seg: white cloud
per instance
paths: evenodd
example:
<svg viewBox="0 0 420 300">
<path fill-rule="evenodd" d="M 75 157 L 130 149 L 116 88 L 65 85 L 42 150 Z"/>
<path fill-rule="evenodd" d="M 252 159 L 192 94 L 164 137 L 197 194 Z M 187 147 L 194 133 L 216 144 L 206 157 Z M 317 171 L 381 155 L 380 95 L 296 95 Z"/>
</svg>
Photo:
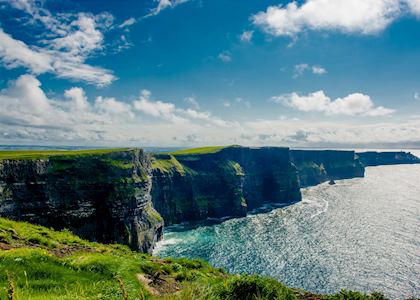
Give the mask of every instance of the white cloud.
<svg viewBox="0 0 420 300">
<path fill-rule="evenodd" d="M 247 100 L 246 100 L 241 97 L 237 97 L 232 100 L 227 100 L 222 103 L 223 106 L 227 108 L 234 107 L 244 106 L 247 108 L 251 108 L 251 103 Z"/>
<path fill-rule="evenodd" d="M 409 7 L 409 8 L 415 15 L 420 16 L 420 1 L 418 0 L 406 0 L 407 4 Z"/>
<path fill-rule="evenodd" d="M 196 99 L 194 98 L 196 97 L 187 97 L 183 100 L 187 103 L 193 108 L 197 110 L 201 107 L 200 106 Z"/>
<path fill-rule="evenodd" d="M 148 14 L 143 18 L 146 18 L 157 15 L 167 8 L 174 8 L 179 5 L 191 1 L 189 0 L 156 0 L 154 1 L 158 3 L 156 7 L 151 10 L 149 14 Z"/>
<path fill-rule="evenodd" d="M 303 4 L 299 5 L 296 0 L 284 6 L 269 6 L 266 11 L 260 12 L 252 16 L 252 20 L 255 25 L 259 26 L 265 31 L 275 36 L 289 36 L 294 37 L 299 33 L 306 30 L 329 31 L 331 30 L 351 34 L 362 34 L 364 35 L 375 34 L 382 31 L 391 23 L 396 19 L 407 13 L 420 15 L 420 5 L 419 0 L 310 0 L 306 0 Z"/>
<path fill-rule="evenodd" d="M 102 113 L 109 115 L 126 117 L 130 118 L 134 118 L 134 113 L 132 112 L 132 108 L 129 104 L 119 101 L 114 98 L 108 98 L 100 96 L 96 98 L 95 103 L 95 107 Z"/>
<path fill-rule="evenodd" d="M 97 28 L 98 26 L 94 17 L 80 12 L 77 19 L 70 23 L 70 27 L 77 29 L 67 33 L 65 36 L 46 41 L 50 46 L 51 49 L 59 51 L 64 51 L 68 55 L 80 57 L 85 57 L 93 51 L 102 49 L 104 40 L 102 32 Z"/>
<path fill-rule="evenodd" d="M 117 78 L 109 70 L 84 63 L 91 55 L 104 49 L 104 38 L 103 31 L 111 27 L 114 18 L 109 14 L 105 13 L 94 15 L 84 13 L 52 15 L 49 11 L 38 6 L 36 1 L 14 0 L 8 3 L 14 8 L 23 10 L 31 17 L 29 22 L 37 22 L 41 24 L 44 32 L 33 45 L 28 45 L 6 33 L 0 27 L 0 59 L 4 66 L 8 68 L 24 67 L 34 74 L 52 73 L 61 78 L 81 81 L 99 86 L 107 86 Z"/>
<path fill-rule="evenodd" d="M 211 113 L 207 112 L 200 112 L 195 110 L 189 109 L 185 110 L 178 110 L 180 113 L 191 119 L 200 120 L 205 121 L 209 123 L 217 126 L 224 127 L 228 126 L 227 122 L 219 118 L 212 116 Z"/>
<path fill-rule="evenodd" d="M 327 70 L 324 68 L 320 66 L 312 66 L 312 72 L 313 74 L 322 75 L 327 73 Z"/>
<path fill-rule="evenodd" d="M 60 99 L 49 98 L 41 88 L 41 84 L 39 80 L 32 75 L 22 75 L 14 81 L 10 82 L 9 87 L 0 92 L 0 101 L 2 104 L 0 108 L 0 123 L 4 126 L 8 126 L 13 125 L 19 128 L 24 127 L 44 131 L 49 128 L 60 129 L 68 132 L 73 131 L 87 134 L 92 131 L 96 131 L 101 130 L 102 126 L 106 126 L 114 123 L 114 118 L 109 116 L 111 111 L 113 116 L 124 114 L 125 119 L 130 113 L 131 109 L 129 105 L 115 100 L 97 100 L 93 105 L 89 103 L 84 90 L 78 87 L 74 87 L 69 89 L 64 92 L 64 97 Z"/>
<path fill-rule="evenodd" d="M 2 95 L 10 99 L 19 99 L 21 103 L 23 109 L 36 114 L 41 113 L 50 109 L 50 105 L 48 99 L 44 93 L 40 88 L 41 84 L 34 76 L 28 75 L 21 75 L 17 80 L 13 82 L 8 90 L 2 91 Z M 7 106 L 7 99 L 5 103 Z"/>
<path fill-rule="evenodd" d="M 420 145 L 420 118 L 404 119 L 385 118 L 387 122 L 372 123 L 373 119 L 367 125 L 359 122 L 364 119 L 335 122 L 323 120 L 308 121 L 280 117 L 276 119 L 259 119 L 254 115 L 251 121 L 226 121 L 214 116 L 210 113 L 191 109 L 181 109 L 171 102 L 151 100 L 151 92 L 145 91 L 133 102 L 120 101 L 114 98 L 99 97 L 90 102 L 83 89 L 75 87 L 65 91 L 64 96 L 48 97 L 42 89 L 41 84 L 33 75 L 24 75 L 11 82 L 6 89 L 0 91 L 0 141 L 4 143 L 57 143 L 97 145 L 102 144 L 112 146 L 120 145 L 149 146 L 158 145 L 165 146 L 224 144 L 303 146 L 366 145 Z M 338 112 L 349 111 L 363 115 L 380 113 L 385 109 L 372 106 L 364 100 L 356 100 L 368 96 L 352 94 L 333 105 L 324 94 L 319 92 L 310 103 L 304 103 L 306 110 L 312 111 L 320 106 L 327 110 Z M 183 118 L 185 122 L 173 122 L 175 118 Z M 140 102 L 140 110 L 134 108 L 135 102 Z M 143 115 L 150 115 L 150 119 L 145 119 Z M 233 103 L 244 103 L 235 99 Z"/>
<path fill-rule="evenodd" d="M 129 27 L 135 24 L 136 23 L 136 19 L 132 17 L 126 20 L 117 27 L 122 28 L 124 28 Z"/>
<path fill-rule="evenodd" d="M 416 92 L 414 95 L 414 99 L 416 100 L 420 100 L 420 93 Z"/>
<path fill-rule="evenodd" d="M 176 115 L 176 108 L 174 104 L 160 101 L 153 101 L 150 99 L 151 93 L 147 90 L 141 91 L 139 99 L 134 102 L 134 107 L 138 110 L 148 115 L 164 119 L 174 123 L 183 123 L 188 121 L 181 117 Z"/>
<path fill-rule="evenodd" d="M 245 31 L 241 34 L 240 39 L 243 42 L 250 42 L 252 39 L 254 31 Z"/>
<path fill-rule="evenodd" d="M 321 66 L 316 65 L 310 66 L 309 64 L 303 63 L 302 64 L 298 64 L 294 66 L 293 73 L 293 78 L 297 78 L 303 75 L 307 71 L 311 71 L 313 74 L 318 75 L 323 75 L 327 73 L 327 70 Z"/>
<path fill-rule="evenodd" d="M 309 65 L 307 64 L 299 64 L 294 66 L 293 77 L 294 78 L 295 78 L 299 77 L 303 75 L 305 71 L 309 69 Z"/>
<path fill-rule="evenodd" d="M 76 110 L 83 111 L 87 110 L 89 106 L 89 104 L 87 100 L 87 98 L 83 89 L 78 87 L 74 87 L 70 89 L 65 91 L 64 96 L 69 99 L 73 102 L 73 106 Z"/>
<path fill-rule="evenodd" d="M 117 79 L 109 70 L 99 67 L 91 66 L 87 64 L 75 62 L 71 60 L 67 60 L 62 54 L 58 54 L 54 59 L 53 67 L 57 77 L 62 78 L 85 82 L 89 84 L 97 85 L 99 87 L 107 86 Z"/>
<path fill-rule="evenodd" d="M 231 54 L 229 52 L 225 51 L 221 53 L 218 56 L 218 58 L 222 61 L 226 63 L 231 61 L 232 59 Z"/>
<path fill-rule="evenodd" d="M 5 67 L 10 68 L 22 67 L 26 67 L 30 69 L 37 74 L 47 72 L 53 70 L 51 57 L 48 54 L 39 52 L 36 50 L 30 48 L 24 43 L 20 41 L 14 39 L 10 35 L 5 33 L 1 27 L 0 29 L 0 56 L 1 60 Z"/>
<path fill-rule="evenodd" d="M 354 93 L 342 98 L 338 98 L 333 100 L 329 97 L 321 90 L 304 96 L 301 96 L 296 93 L 287 94 L 276 96 L 271 99 L 275 102 L 285 104 L 297 110 L 308 112 L 320 112 L 332 115 L 345 115 L 354 116 L 358 115 L 363 116 L 382 116 L 391 114 L 395 111 L 381 106 L 375 107 L 373 102 L 370 97 L 361 93 Z"/>
<path fill-rule="evenodd" d="M 279 119 L 271 120 L 258 120 L 244 123 L 244 129 L 247 133 L 243 135 L 244 144 L 246 139 L 250 145 L 278 145 L 299 147 L 303 146 L 330 147 L 348 147 L 375 146 L 396 147 L 400 148 L 404 145 L 416 146 L 420 145 L 420 123 L 419 119 L 406 121 L 368 124 L 359 124 L 342 122 L 338 123 L 334 122 L 317 121 L 307 122 L 301 120 Z"/>
<path fill-rule="evenodd" d="M 190 108 L 185 110 L 178 108 L 172 103 L 165 102 L 158 100 L 155 101 L 151 100 L 151 94 L 149 90 L 144 90 L 140 92 L 140 96 L 138 100 L 134 101 L 134 107 L 145 114 L 148 115 L 170 121 L 175 124 L 188 123 L 195 120 L 205 121 L 207 124 L 211 124 L 219 126 L 227 126 L 228 123 L 221 119 L 217 117 L 212 116 L 211 112 L 203 112 Z"/>
</svg>

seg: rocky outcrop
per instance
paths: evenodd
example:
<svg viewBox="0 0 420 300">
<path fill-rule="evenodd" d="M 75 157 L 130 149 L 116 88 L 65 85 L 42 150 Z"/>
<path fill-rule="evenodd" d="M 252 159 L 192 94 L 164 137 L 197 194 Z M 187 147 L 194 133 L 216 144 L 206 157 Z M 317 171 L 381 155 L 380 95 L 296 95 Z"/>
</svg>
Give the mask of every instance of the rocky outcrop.
<svg viewBox="0 0 420 300">
<path fill-rule="evenodd" d="M 391 165 L 400 164 L 416 164 L 420 163 L 420 159 L 409 152 L 381 152 L 370 151 L 366 152 L 358 152 L 357 155 L 362 163 L 366 166 Z"/>
<path fill-rule="evenodd" d="M 216 218 L 245 216 L 248 211 L 269 203 L 291 203 L 301 200 L 301 196 L 295 167 L 291 164 L 288 148 L 269 148 L 226 147 L 214 153 L 172 155 L 168 154 L 155 155 L 153 166 L 153 180 L 152 197 L 154 206 L 165 219 L 165 224 L 173 224 L 188 221 L 204 220 L 208 218 Z"/>
<path fill-rule="evenodd" d="M 354 151 L 322 150 L 291 150 L 291 160 L 296 166 L 298 171 L 300 186 L 303 187 L 316 185 L 320 183 L 332 180 L 345 179 L 365 176 L 364 175 L 364 167 L 356 156 Z"/>
<path fill-rule="evenodd" d="M 153 208 L 150 195 L 151 184 L 150 171 L 151 173 L 150 158 L 141 150 L 136 149 L 95 155 L 65 156 L 51 157 L 44 159 L 0 160 L 0 216 L 22 221 L 26 221 L 58 229 L 67 228 L 81 237 L 91 240 L 108 243 L 121 243 L 130 245 L 132 249 L 149 253 L 157 240 L 161 237 L 163 228 L 163 219 Z"/>
</svg>

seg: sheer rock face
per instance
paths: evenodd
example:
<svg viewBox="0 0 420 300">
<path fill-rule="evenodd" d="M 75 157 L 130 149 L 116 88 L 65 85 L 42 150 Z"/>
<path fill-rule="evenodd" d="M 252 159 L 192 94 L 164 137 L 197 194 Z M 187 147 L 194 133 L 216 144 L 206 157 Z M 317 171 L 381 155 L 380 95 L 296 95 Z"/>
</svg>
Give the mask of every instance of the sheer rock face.
<svg viewBox="0 0 420 300">
<path fill-rule="evenodd" d="M 420 159 L 409 152 L 380 152 L 371 151 L 365 152 L 356 153 L 362 163 L 366 166 L 391 165 L 400 164 L 416 164 L 420 163 Z"/>
<path fill-rule="evenodd" d="M 326 181 L 333 180 L 346 179 L 364 176 L 364 167 L 353 151 L 323 150 L 291 150 L 291 160 L 296 166 L 298 171 L 300 186 L 302 187 L 315 185 Z"/>
<path fill-rule="evenodd" d="M 301 196 L 295 167 L 290 163 L 289 148 L 262 148 L 228 147 L 215 153 L 183 155 L 158 155 L 154 158 L 159 161 L 153 171 L 153 182 L 152 197 L 154 206 L 163 216 L 166 224 L 173 224 L 188 221 L 197 221 L 209 218 L 216 218 L 246 216 L 247 211 L 263 206 L 268 203 L 291 203 L 301 200 Z"/>
<path fill-rule="evenodd" d="M 163 220 L 152 206 L 150 192 L 151 186 L 150 169 L 150 159 L 141 149 L 114 152 L 98 155 L 62 156 L 45 159 L 6 160 L 0 161 L 0 216 L 22 221 L 26 221 L 58 229 L 67 228 L 82 237 L 94 241 L 109 243 L 113 242 L 127 244 L 132 248 L 144 252 L 150 252 L 157 240 L 161 238 L 163 227 Z"/>
</svg>

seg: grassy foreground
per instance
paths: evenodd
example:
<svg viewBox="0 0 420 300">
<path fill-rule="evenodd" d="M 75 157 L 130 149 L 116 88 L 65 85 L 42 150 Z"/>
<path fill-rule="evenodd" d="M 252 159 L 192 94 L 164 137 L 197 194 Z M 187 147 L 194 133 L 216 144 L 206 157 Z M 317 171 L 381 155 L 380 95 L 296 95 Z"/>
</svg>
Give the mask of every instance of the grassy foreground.
<svg viewBox="0 0 420 300">
<path fill-rule="evenodd" d="M 300 290 L 288 288 L 275 280 L 265 277 L 246 275 L 231 275 L 200 260 L 176 259 L 162 259 L 148 255 L 134 252 L 127 247 L 119 245 L 106 245 L 85 241 L 66 231 L 54 231 L 47 228 L 0 218 L 0 299 L 124 299 L 177 299 L 181 300 L 198 299 L 351 299 L 385 299 L 380 294 L 364 295 L 359 293 L 343 291 L 335 295 L 314 295 Z"/>
</svg>

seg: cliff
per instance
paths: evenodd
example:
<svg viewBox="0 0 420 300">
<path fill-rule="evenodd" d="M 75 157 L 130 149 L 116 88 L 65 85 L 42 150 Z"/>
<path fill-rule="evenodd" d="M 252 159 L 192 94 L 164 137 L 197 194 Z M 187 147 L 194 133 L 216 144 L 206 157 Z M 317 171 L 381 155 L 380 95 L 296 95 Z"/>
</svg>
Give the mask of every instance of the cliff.
<svg viewBox="0 0 420 300">
<path fill-rule="evenodd" d="M 357 155 L 362 163 L 366 166 L 391 165 L 400 164 L 415 164 L 420 163 L 420 159 L 409 152 L 380 152 L 371 151 L 367 152 L 358 152 Z"/>
<path fill-rule="evenodd" d="M 151 169 L 149 157 L 137 148 L 132 150 L 102 151 L 72 151 L 65 154 L 42 152 L 40 156 L 29 153 L 12 153 L 15 159 L 7 158 L 0 161 L 0 216 L 16 220 L 26 221 L 58 229 L 67 228 L 81 237 L 96 241 L 110 243 L 116 242 L 130 245 L 132 249 L 149 252 L 162 234 L 163 221 L 159 214 L 153 208 L 150 195 L 151 183 L 150 173 Z"/>
<path fill-rule="evenodd" d="M 234 146 L 223 148 L 212 148 L 196 149 L 166 154 L 155 155 L 153 162 L 153 180 L 152 197 L 154 206 L 164 218 L 166 224 L 170 224 L 214 218 L 245 216 L 248 211 L 262 206 L 267 203 L 291 203 L 301 200 L 301 196 L 295 167 L 291 164 L 288 148 L 276 148 L 272 147 L 252 148 Z"/>
<path fill-rule="evenodd" d="M 364 176 L 364 167 L 356 156 L 354 151 L 319 150 L 291 150 L 291 159 L 297 168 L 298 172 L 299 180 L 301 187 L 316 185 L 323 182 L 331 180 L 345 179 Z"/>
<path fill-rule="evenodd" d="M 273 147 L 253 148 L 233 146 L 191 149 L 163 154 L 148 155 L 139 149 L 120 149 L 77 151 L 1 151 L 0 156 L 0 216 L 39 224 L 58 229 L 67 228 L 81 237 L 100 242 L 128 244 L 133 249 L 149 253 L 162 234 L 164 220 L 167 225 L 190 221 L 198 221 L 210 218 L 237 217 L 245 216 L 247 212 L 270 203 L 292 203 L 301 200 L 300 187 L 314 185 L 330 180 L 364 177 L 364 166 L 404 163 L 420 163 L 419 159 L 409 153 L 399 152 L 378 153 L 374 152 L 359 153 L 355 155 L 354 151 L 334 151 L 290 150 L 286 148 Z"/>
</svg>

